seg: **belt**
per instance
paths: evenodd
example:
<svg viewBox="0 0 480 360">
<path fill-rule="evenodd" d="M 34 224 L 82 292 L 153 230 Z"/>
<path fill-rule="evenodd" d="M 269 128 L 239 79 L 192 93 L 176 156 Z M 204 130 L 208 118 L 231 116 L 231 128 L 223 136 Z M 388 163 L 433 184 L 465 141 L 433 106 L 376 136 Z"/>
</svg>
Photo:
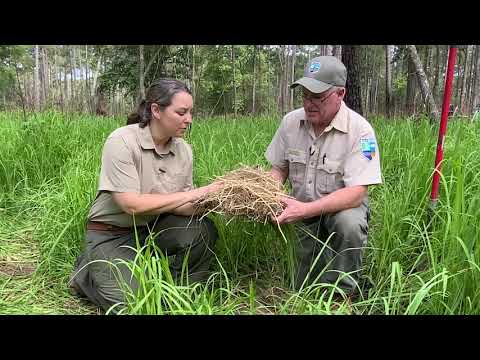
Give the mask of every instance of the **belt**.
<svg viewBox="0 0 480 360">
<path fill-rule="evenodd" d="M 133 232 L 134 231 L 133 227 L 119 227 L 114 225 L 98 222 L 93 221 L 89 221 L 86 226 L 87 230 L 102 231 L 118 232 L 123 233 Z"/>
</svg>

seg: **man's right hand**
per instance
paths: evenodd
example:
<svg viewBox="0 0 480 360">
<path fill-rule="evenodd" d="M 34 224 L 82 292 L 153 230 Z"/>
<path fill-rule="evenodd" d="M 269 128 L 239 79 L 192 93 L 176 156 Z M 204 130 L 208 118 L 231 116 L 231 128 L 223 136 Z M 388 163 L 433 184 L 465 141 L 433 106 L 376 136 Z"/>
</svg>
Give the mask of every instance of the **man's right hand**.
<svg viewBox="0 0 480 360">
<path fill-rule="evenodd" d="M 308 203 L 302 202 L 290 197 L 284 197 L 280 200 L 286 205 L 286 207 L 283 212 L 277 217 L 273 217 L 273 221 L 279 224 L 294 223 L 302 220 L 308 217 Z"/>
</svg>

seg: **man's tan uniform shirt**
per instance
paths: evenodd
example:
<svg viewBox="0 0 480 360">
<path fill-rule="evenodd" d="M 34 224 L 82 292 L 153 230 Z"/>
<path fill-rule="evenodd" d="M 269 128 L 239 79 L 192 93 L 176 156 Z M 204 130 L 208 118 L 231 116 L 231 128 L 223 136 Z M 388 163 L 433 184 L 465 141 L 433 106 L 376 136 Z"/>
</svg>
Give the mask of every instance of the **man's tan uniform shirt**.
<svg viewBox="0 0 480 360">
<path fill-rule="evenodd" d="M 114 130 L 109 136 L 104 145 L 102 156 L 102 162 L 97 195 L 88 215 L 89 221 L 96 221 L 123 227 L 133 226 L 133 217 L 125 212 L 114 202 L 111 192 L 130 192 L 139 194 L 170 193 L 189 190 L 193 189 L 192 172 L 192 149 L 182 138 L 171 138 L 164 152 L 160 152 L 155 148 L 149 125 L 141 129 L 137 123 Z M 155 219 L 157 215 L 135 215 L 135 222 L 137 226 L 144 225 Z"/>
<path fill-rule="evenodd" d="M 288 178 L 292 186 L 292 195 L 299 201 L 310 202 L 318 199 L 341 188 L 359 185 L 370 185 L 382 183 L 378 145 L 373 128 L 362 116 L 350 109 L 342 102 L 340 109 L 330 124 L 320 136 L 316 136 L 310 123 L 306 121 L 304 108 L 300 108 L 289 113 L 284 117 L 265 154 L 271 165 L 283 169 L 288 169 Z"/>
</svg>

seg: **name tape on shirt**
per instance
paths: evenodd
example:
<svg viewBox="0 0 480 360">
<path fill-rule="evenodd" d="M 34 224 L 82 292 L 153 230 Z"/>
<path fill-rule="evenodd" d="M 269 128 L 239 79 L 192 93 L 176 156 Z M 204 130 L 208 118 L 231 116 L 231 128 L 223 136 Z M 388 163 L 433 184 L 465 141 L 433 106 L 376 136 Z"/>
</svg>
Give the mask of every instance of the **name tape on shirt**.
<svg viewBox="0 0 480 360">
<path fill-rule="evenodd" d="M 376 143 L 374 138 L 361 138 L 360 141 L 362 154 L 369 160 L 372 160 L 373 157 L 375 157 L 376 147 Z"/>
</svg>

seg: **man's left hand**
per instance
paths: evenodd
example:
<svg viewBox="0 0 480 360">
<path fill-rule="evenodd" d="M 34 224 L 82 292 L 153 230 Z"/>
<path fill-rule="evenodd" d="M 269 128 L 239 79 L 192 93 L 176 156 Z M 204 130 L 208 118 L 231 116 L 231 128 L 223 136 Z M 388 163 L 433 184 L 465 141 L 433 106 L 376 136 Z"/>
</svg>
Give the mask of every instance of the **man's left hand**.
<svg viewBox="0 0 480 360">
<path fill-rule="evenodd" d="M 287 206 L 284 210 L 278 217 L 273 219 L 275 221 L 279 224 L 291 223 L 296 222 L 302 220 L 307 217 L 307 203 L 301 202 L 297 200 L 288 197 L 284 197 L 280 200 Z"/>
</svg>

